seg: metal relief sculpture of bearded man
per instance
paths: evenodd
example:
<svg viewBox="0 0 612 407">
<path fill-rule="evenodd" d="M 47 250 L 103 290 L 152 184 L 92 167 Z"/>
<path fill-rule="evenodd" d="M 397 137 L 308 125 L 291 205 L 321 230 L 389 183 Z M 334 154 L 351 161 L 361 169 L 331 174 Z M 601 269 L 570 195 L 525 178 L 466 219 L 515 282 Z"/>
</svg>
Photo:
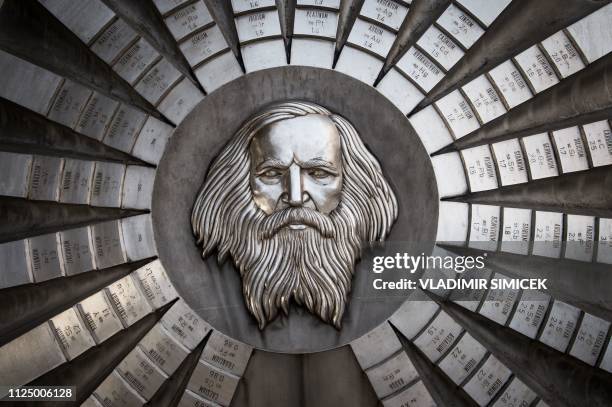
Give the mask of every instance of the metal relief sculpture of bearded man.
<svg viewBox="0 0 612 407">
<path fill-rule="evenodd" d="M 246 305 L 262 329 L 282 311 L 288 315 L 291 299 L 338 329 L 347 304 L 355 263 L 359 258 L 362 244 L 384 240 L 397 216 L 397 201 L 376 159 L 366 148 L 354 127 L 345 119 L 316 104 L 299 101 L 291 101 L 270 106 L 244 123 L 212 164 L 194 206 L 191 220 L 194 233 L 205 257 L 217 249 L 219 263 L 230 256 L 240 271 Z"/>
</svg>

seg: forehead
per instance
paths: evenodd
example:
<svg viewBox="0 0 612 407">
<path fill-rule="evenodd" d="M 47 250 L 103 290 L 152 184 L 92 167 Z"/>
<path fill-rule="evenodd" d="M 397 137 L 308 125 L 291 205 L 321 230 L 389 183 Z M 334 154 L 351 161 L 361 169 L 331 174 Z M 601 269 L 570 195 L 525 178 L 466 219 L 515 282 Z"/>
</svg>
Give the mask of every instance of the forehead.
<svg viewBox="0 0 612 407">
<path fill-rule="evenodd" d="M 274 158 L 290 163 L 294 158 L 301 162 L 314 158 L 320 158 L 336 162 L 340 157 L 341 142 L 339 133 L 335 125 L 327 116 L 312 114 L 273 123 L 261 129 L 254 137 L 251 142 L 251 152 L 254 153 L 256 159 L 265 159 Z"/>
</svg>

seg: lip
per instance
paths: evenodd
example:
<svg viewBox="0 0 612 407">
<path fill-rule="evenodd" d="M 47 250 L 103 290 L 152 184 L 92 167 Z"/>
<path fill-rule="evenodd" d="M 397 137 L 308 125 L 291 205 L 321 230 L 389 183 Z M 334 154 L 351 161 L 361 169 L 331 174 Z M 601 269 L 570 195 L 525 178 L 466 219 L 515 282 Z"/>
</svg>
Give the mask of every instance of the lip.
<svg viewBox="0 0 612 407">
<path fill-rule="evenodd" d="M 302 230 L 306 228 L 307 226 L 303 224 L 292 224 L 288 225 L 290 229 L 295 230 Z"/>
</svg>

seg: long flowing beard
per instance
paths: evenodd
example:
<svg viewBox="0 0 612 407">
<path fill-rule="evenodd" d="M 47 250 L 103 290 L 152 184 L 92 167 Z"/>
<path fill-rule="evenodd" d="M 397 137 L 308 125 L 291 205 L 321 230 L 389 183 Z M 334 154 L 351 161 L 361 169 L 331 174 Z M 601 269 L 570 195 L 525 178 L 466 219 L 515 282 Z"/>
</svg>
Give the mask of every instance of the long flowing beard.
<svg viewBox="0 0 612 407">
<path fill-rule="evenodd" d="M 256 216 L 243 230 L 243 242 L 229 249 L 241 272 L 244 296 L 249 310 L 257 319 L 260 329 L 264 328 L 267 322 L 276 318 L 281 310 L 287 315 L 292 298 L 299 305 L 305 306 L 309 311 L 339 329 L 350 291 L 354 265 L 360 254 L 360 240 L 356 232 L 356 220 L 351 216 L 343 216 L 343 210 L 339 207 L 329 216 L 304 208 L 290 208 L 268 216 Z M 308 226 L 304 229 L 292 229 L 288 226 L 297 222 Z M 246 246 L 255 250 L 245 250 Z"/>
</svg>

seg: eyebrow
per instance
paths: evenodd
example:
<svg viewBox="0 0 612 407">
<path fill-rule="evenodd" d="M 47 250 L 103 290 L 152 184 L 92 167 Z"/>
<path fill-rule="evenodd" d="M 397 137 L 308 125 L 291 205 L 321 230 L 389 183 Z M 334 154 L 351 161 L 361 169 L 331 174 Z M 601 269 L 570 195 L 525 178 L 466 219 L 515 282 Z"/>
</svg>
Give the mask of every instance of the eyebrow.
<svg viewBox="0 0 612 407">
<path fill-rule="evenodd" d="M 335 165 L 334 164 L 319 157 L 303 162 L 298 162 L 299 166 L 303 168 L 310 169 L 310 168 L 323 167 L 327 168 L 329 170 L 336 172 L 338 171 Z"/>
<path fill-rule="evenodd" d="M 258 172 L 266 168 L 278 168 L 285 169 L 289 167 L 287 164 L 277 159 L 271 158 L 269 158 L 264 161 L 258 165 L 255 169 Z"/>
</svg>

